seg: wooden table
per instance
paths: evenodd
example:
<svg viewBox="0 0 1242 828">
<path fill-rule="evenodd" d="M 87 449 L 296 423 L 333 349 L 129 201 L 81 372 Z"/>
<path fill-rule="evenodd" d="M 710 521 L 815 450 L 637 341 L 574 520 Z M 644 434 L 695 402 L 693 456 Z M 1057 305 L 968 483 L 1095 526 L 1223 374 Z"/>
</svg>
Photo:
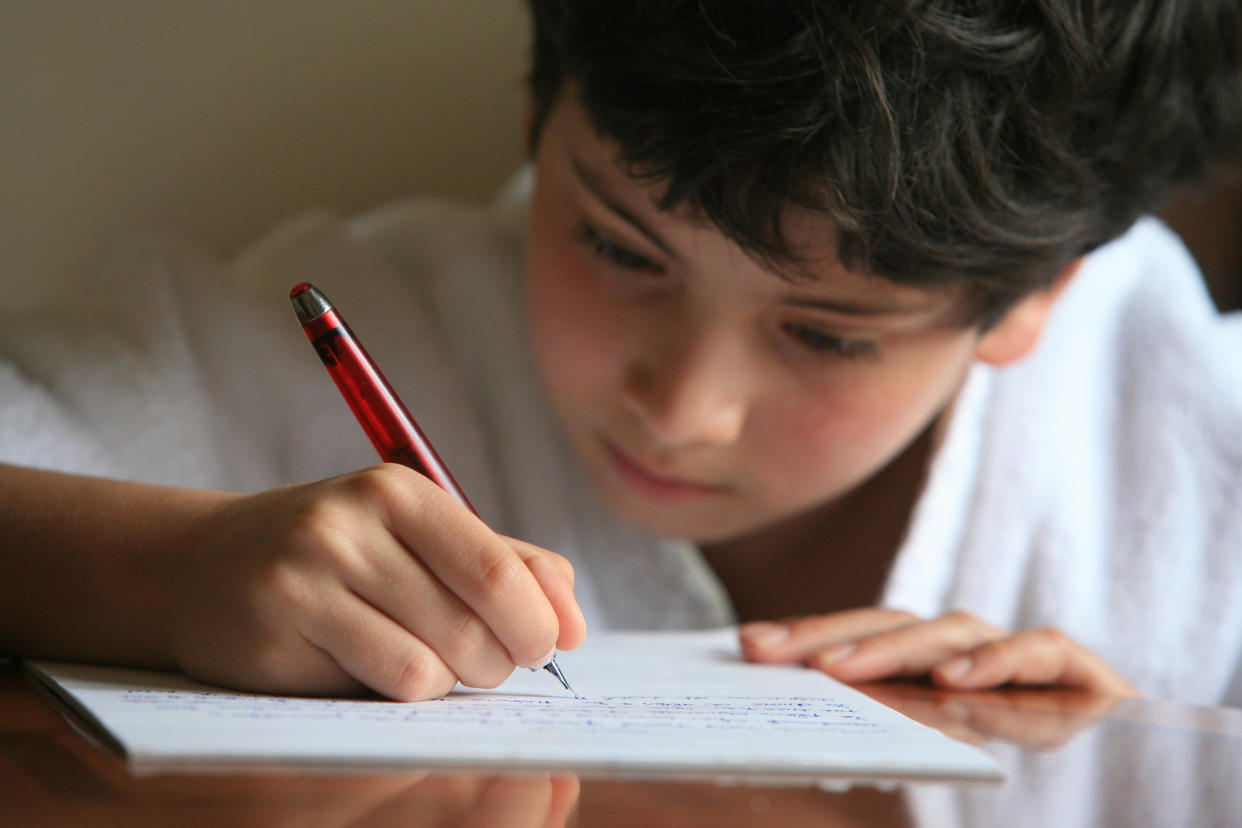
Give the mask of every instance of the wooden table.
<svg viewBox="0 0 1242 828">
<path fill-rule="evenodd" d="M 290 767 L 142 776 L 134 774 L 124 759 L 97 745 L 17 668 L 0 668 L 0 825 L 43 826 L 253 825 L 258 826 L 478 826 L 482 828 L 574 826 L 902 826 L 913 825 L 1014 826 L 1242 826 L 1242 710 L 1112 698 L 1057 691 L 949 693 L 913 684 L 875 684 L 863 688 L 881 701 L 958 738 L 980 744 L 999 758 L 1008 773 L 1005 783 L 858 785 L 845 788 L 752 786 L 722 781 L 648 780 L 427 772 L 311 771 Z"/>
</svg>

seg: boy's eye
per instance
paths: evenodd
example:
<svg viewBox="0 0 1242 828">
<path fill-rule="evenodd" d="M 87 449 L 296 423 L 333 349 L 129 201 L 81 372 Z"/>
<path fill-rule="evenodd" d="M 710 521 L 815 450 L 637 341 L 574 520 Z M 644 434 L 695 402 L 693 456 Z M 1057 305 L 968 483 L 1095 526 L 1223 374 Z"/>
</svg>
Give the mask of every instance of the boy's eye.
<svg viewBox="0 0 1242 828">
<path fill-rule="evenodd" d="M 659 274 L 663 272 L 662 266 L 643 255 L 611 240 L 589 225 L 584 225 L 579 232 L 579 241 L 585 245 L 593 255 L 610 263 L 626 269 Z"/>
<path fill-rule="evenodd" d="M 786 323 L 783 328 L 796 342 L 807 349 L 820 354 L 831 354 L 852 359 L 872 356 L 876 353 L 874 343 L 838 337 L 809 326 L 797 323 Z"/>
</svg>

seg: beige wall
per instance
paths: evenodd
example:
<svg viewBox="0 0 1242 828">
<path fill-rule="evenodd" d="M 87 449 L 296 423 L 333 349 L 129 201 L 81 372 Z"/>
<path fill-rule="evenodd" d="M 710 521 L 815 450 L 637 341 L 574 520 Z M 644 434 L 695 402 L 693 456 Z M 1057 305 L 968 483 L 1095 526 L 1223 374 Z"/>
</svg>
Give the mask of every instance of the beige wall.
<svg viewBox="0 0 1242 828">
<path fill-rule="evenodd" d="M 227 254 L 282 217 L 311 206 L 352 212 L 405 193 L 428 192 L 478 200 L 486 198 L 521 160 L 522 79 L 528 48 L 528 25 L 520 0 L 3 0 L 0 13 L 0 284 L 7 293 L 0 306 L 19 307 L 86 274 L 110 241 L 136 229 L 155 227 L 180 232 L 217 254 Z"/>
</svg>

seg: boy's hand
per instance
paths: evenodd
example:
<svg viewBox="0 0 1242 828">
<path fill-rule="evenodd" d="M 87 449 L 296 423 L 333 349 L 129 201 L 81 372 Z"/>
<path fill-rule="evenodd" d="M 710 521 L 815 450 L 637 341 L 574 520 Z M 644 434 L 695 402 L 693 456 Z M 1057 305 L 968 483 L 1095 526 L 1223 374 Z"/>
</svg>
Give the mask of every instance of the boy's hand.
<svg viewBox="0 0 1242 828">
<path fill-rule="evenodd" d="M 517 666 L 542 667 L 556 647 L 570 649 L 581 643 L 586 629 L 574 597 L 572 566 L 559 555 L 497 534 L 428 479 L 405 467 L 387 464 L 337 478 L 228 500 L 190 528 L 185 554 L 161 556 L 167 646 L 177 664 L 189 674 L 208 681 L 257 691 L 326 694 L 356 693 L 363 685 L 398 700 L 427 699 L 446 694 L 459 681 L 473 687 L 495 687 Z"/>
<path fill-rule="evenodd" d="M 938 686 L 959 689 L 983 689 L 1009 684 L 1073 687 L 1122 697 L 1139 694 L 1096 655 L 1055 629 L 1037 629 L 1011 634 L 989 625 L 966 612 L 954 611 L 928 622 L 904 611 L 874 607 L 775 622 L 758 622 L 741 626 L 742 651 L 750 661 L 777 663 L 800 662 L 847 683 L 891 678 L 928 676 Z"/>
</svg>

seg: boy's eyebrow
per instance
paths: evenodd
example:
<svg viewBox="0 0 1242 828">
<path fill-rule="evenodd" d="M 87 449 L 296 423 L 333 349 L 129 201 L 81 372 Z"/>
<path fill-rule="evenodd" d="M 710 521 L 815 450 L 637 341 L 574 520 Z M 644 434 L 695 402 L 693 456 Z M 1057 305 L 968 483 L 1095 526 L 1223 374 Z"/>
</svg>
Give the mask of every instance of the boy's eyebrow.
<svg viewBox="0 0 1242 828">
<path fill-rule="evenodd" d="M 627 208 L 612 196 L 596 174 L 580 161 L 567 147 L 566 153 L 570 166 L 578 178 L 593 195 L 612 212 L 629 224 L 649 241 L 667 255 L 675 260 L 679 260 L 677 254 L 655 233 L 651 230 Z"/>
<path fill-rule="evenodd" d="M 899 306 L 871 304 L 840 299 L 787 296 L 782 300 L 785 304 L 822 310 L 845 315 L 858 316 L 887 316 L 910 315 L 928 310 L 927 306 Z"/>
</svg>

